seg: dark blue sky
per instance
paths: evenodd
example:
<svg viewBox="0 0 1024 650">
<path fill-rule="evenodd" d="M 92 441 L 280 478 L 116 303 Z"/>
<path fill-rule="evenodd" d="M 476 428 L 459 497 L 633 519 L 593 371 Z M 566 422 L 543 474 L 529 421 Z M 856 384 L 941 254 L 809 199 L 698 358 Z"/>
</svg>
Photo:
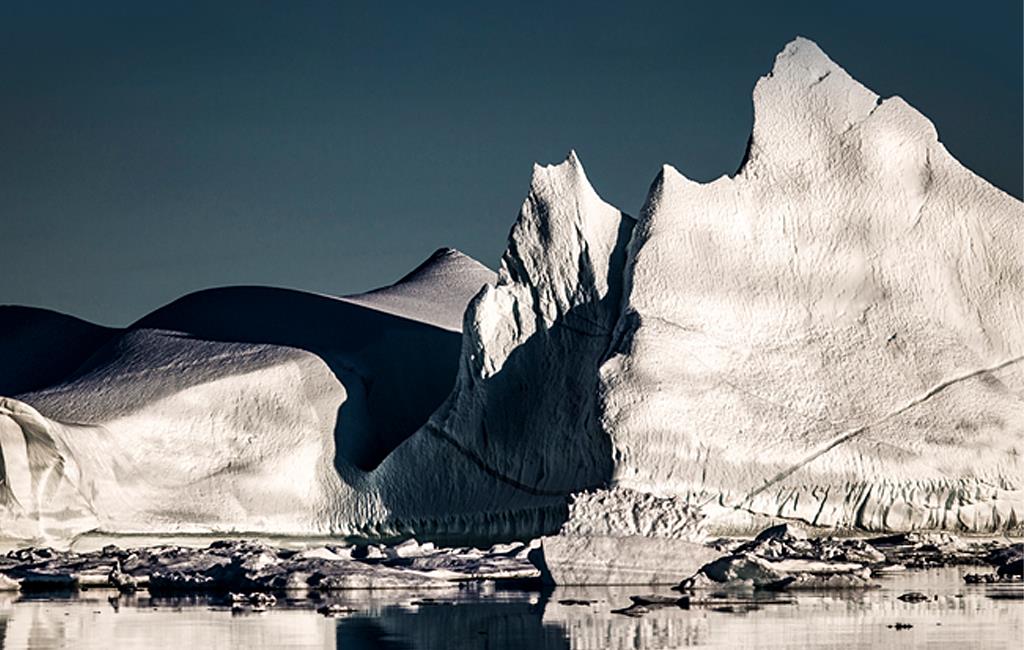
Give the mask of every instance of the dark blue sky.
<svg viewBox="0 0 1024 650">
<path fill-rule="evenodd" d="M 494 267 L 527 188 L 532 161 L 555 162 L 576 147 L 598 192 L 622 209 L 635 213 L 661 163 L 669 161 L 690 177 L 705 181 L 737 169 L 752 125 L 750 91 L 784 44 L 798 34 L 811 38 L 856 78 L 884 96 L 898 93 L 934 121 L 944 144 L 966 165 L 1012 195 L 1022 196 L 1022 2 L 695 3 L 665 2 L 266 3 L 4 2 L 0 6 L 0 302 L 47 306 L 108 324 L 123 324 L 188 291 L 223 284 L 269 284 L 341 294 L 392 282 L 439 246 L 455 246 Z"/>
</svg>

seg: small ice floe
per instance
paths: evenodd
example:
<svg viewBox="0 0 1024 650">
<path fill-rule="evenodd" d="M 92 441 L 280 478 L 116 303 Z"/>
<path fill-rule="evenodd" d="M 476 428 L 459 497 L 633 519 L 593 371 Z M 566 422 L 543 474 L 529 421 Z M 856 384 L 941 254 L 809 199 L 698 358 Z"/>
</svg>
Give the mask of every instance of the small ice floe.
<svg viewBox="0 0 1024 650">
<path fill-rule="evenodd" d="M 138 588 L 138 581 L 134 576 L 124 573 L 121 566 L 120 561 L 115 561 L 115 565 L 107 575 L 107 582 L 112 586 L 122 593 L 134 593 Z"/>
<path fill-rule="evenodd" d="M 868 539 L 827 537 L 815 538 L 790 522 L 765 529 L 751 541 L 737 543 L 722 539 L 712 545 L 726 552 L 680 583 L 679 589 L 728 586 L 773 591 L 800 589 L 870 588 L 877 586 L 872 577 L 912 569 L 987 563 L 997 568 L 993 574 L 966 574 L 966 582 L 1002 582 L 1014 580 L 1021 572 L 1021 544 L 1006 546 L 990 540 L 965 540 L 947 533 L 904 533 Z M 907 593 L 901 600 L 918 603 L 917 597 Z"/>
<path fill-rule="evenodd" d="M 231 604 L 231 610 L 233 614 L 246 613 L 258 613 L 266 611 L 269 607 L 273 607 L 277 602 L 276 597 L 271 594 L 260 592 L 252 592 L 250 593 L 229 593 L 228 598 Z"/>
<path fill-rule="evenodd" d="M 1024 580 L 1024 544 L 1018 543 L 993 549 L 983 560 L 995 569 L 995 573 L 968 573 L 963 577 L 967 584 L 1020 583 Z M 1018 597 L 1024 597 L 1024 590 L 1020 590 L 1022 595 Z"/>
<path fill-rule="evenodd" d="M 645 606 L 633 604 L 628 607 L 619 609 L 611 610 L 611 613 L 623 615 L 631 617 L 639 617 L 649 613 L 651 610 Z"/>
<path fill-rule="evenodd" d="M 690 605 L 690 600 L 688 596 L 649 594 L 645 595 L 634 595 L 630 596 L 631 605 L 623 609 L 612 610 L 611 613 L 620 614 L 633 617 L 641 616 L 657 609 L 673 607 L 688 609 Z"/>
<path fill-rule="evenodd" d="M 386 548 L 384 551 L 386 557 L 390 559 L 403 558 L 410 558 L 427 556 L 433 554 L 436 550 L 434 543 L 428 542 L 421 544 L 414 539 L 409 539 L 395 546 Z"/>
<path fill-rule="evenodd" d="M 350 607 L 338 604 L 326 604 L 317 608 L 316 612 L 326 617 L 336 617 L 354 613 L 356 610 Z"/>
<path fill-rule="evenodd" d="M 715 586 L 745 587 L 770 591 L 794 589 L 843 588 L 867 588 L 877 586 L 871 579 L 871 565 L 884 563 L 886 559 L 883 554 L 861 540 L 811 539 L 805 531 L 789 523 L 766 529 L 753 540 L 735 547 L 732 551 L 703 566 L 697 573 L 680 583 L 679 589 L 688 589 Z"/>
<path fill-rule="evenodd" d="M 768 560 L 748 552 L 735 554 L 721 558 L 705 566 L 693 577 L 679 585 L 684 588 L 695 588 L 711 586 L 749 587 L 773 591 L 786 589 L 855 588 L 866 588 L 878 586 L 870 580 L 870 569 L 861 564 L 841 562 L 826 562 L 802 559 Z"/>
<path fill-rule="evenodd" d="M 664 595 L 660 594 L 635 595 L 629 596 L 631 604 L 624 608 L 611 610 L 612 613 L 634 617 L 638 617 L 660 609 L 671 608 L 683 609 L 702 608 L 723 612 L 738 612 L 755 610 L 767 605 L 795 605 L 795 600 L 772 594 L 758 592 L 747 594 L 740 592 L 716 592 L 699 597 L 683 594 Z"/>
<path fill-rule="evenodd" d="M 991 564 L 997 567 L 997 574 L 1001 576 L 1015 576 L 1019 579 L 1024 577 L 1024 543 L 1018 543 L 1010 546 L 995 550 L 988 556 L 987 561 Z"/>
</svg>

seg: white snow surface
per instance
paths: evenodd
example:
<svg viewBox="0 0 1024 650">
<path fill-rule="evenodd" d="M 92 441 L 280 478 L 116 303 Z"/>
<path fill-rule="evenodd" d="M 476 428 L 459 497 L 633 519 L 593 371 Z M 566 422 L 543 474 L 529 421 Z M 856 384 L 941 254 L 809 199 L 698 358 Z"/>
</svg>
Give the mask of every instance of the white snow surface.
<svg viewBox="0 0 1024 650">
<path fill-rule="evenodd" d="M 537 168 L 497 275 L 455 251 L 443 250 L 393 286 L 346 298 L 262 287 L 234 287 L 193 293 L 106 337 L 93 338 L 32 376 L 29 391 L 0 399 L 0 536 L 64 541 L 80 533 L 256 533 L 494 540 L 564 533 L 685 540 L 707 531 L 750 532 L 777 518 L 827 527 L 893 531 L 924 529 L 1021 532 L 1024 522 L 1021 452 L 1024 434 L 1024 206 L 960 165 L 942 146 L 931 123 L 897 96 L 880 101 L 804 38 L 788 44 L 754 92 L 755 123 L 747 158 L 737 175 L 699 185 L 666 165 L 636 221 L 598 197 L 574 152 L 562 164 Z M 18 387 L 20 370 L 0 375 L 0 379 Z M 581 493 L 569 522 L 568 495 Z M 16 336 L 2 350 L 19 350 Z"/>
</svg>

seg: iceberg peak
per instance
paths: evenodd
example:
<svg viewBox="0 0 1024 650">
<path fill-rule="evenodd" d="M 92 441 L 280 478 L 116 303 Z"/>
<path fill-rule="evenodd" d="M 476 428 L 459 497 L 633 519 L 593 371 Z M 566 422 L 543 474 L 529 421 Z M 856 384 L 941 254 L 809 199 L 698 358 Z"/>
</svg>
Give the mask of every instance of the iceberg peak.
<svg viewBox="0 0 1024 650">
<path fill-rule="evenodd" d="M 623 244 L 621 231 L 625 221 L 631 229 L 633 220 L 603 200 L 593 188 L 575 151 L 571 151 L 561 164 L 534 167 L 530 191 L 522 206 L 519 216 L 510 233 L 509 246 L 503 257 L 499 278 L 499 284 L 519 284 L 531 286 L 540 294 L 546 294 L 551 300 L 540 300 L 546 306 L 539 314 L 549 323 L 558 316 L 585 302 L 597 302 L 609 292 L 609 260 L 615 248 Z"/>
<path fill-rule="evenodd" d="M 814 41 L 802 36 L 797 36 L 784 47 L 776 56 L 773 69 L 769 76 L 773 76 L 785 68 L 791 66 L 798 66 L 818 76 L 838 70 L 842 70 Z"/>
<path fill-rule="evenodd" d="M 484 282 L 489 283 L 493 272 L 480 262 L 456 249 L 448 247 L 443 247 L 436 250 L 425 260 L 390 287 L 395 287 L 412 282 L 422 281 L 428 278 L 434 278 L 447 275 L 473 275 L 482 277 L 487 276 Z"/>
<path fill-rule="evenodd" d="M 571 150 L 561 163 L 548 165 L 534 164 L 529 196 L 526 200 L 527 204 L 532 200 L 548 202 L 555 198 L 562 200 L 572 199 L 603 202 L 591 184 L 586 174 L 584 167 L 575 150 Z"/>
<path fill-rule="evenodd" d="M 466 303 L 483 287 L 494 283 L 495 275 L 493 271 L 476 260 L 453 248 L 444 247 L 438 249 L 414 269 L 391 285 L 360 294 L 344 297 L 347 301 L 452 331 L 460 331 L 462 326 L 462 316 Z"/>
<path fill-rule="evenodd" d="M 777 55 L 772 71 L 759 79 L 753 92 L 754 122 L 747 162 L 743 167 L 770 167 L 780 170 L 799 166 L 809 159 L 821 159 L 821 165 L 827 165 L 838 146 L 836 141 L 852 127 L 864 121 L 875 109 L 879 102 L 878 96 L 855 80 L 843 69 L 829 58 L 814 42 L 804 38 L 796 38 Z"/>
</svg>

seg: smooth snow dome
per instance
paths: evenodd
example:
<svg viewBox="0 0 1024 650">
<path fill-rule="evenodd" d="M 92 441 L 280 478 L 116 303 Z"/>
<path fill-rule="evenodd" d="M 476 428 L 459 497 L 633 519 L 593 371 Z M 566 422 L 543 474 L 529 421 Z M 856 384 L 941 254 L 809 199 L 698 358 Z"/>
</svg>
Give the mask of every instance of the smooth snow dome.
<svg viewBox="0 0 1024 650">
<path fill-rule="evenodd" d="M 249 532 L 490 542 L 569 530 L 683 539 L 703 531 L 748 532 L 773 519 L 796 520 L 830 529 L 1022 531 L 1024 504 L 1020 457 L 1024 431 L 1024 205 L 964 169 L 942 146 L 931 123 L 898 97 L 880 100 L 803 38 L 789 44 L 754 90 L 755 124 L 746 161 L 736 176 L 698 185 L 666 165 L 636 220 L 599 198 L 575 153 L 557 165 L 536 168 L 497 275 L 453 251 L 443 250 L 393 286 L 345 299 L 262 286 L 213 289 L 184 296 L 101 344 L 67 375 L 16 399 L 0 398 L 2 535 L 61 540 L 82 532 Z M 568 498 L 583 495 L 569 522 Z"/>
<path fill-rule="evenodd" d="M 494 282 L 494 272 L 475 260 L 453 249 L 444 248 L 438 250 L 426 261 L 392 285 L 365 293 L 345 297 L 346 301 L 455 332 L 461 332 L 464 311 L 469 298 L 473 296 L 473 286 L 477 289 Z"/>
</svg>

